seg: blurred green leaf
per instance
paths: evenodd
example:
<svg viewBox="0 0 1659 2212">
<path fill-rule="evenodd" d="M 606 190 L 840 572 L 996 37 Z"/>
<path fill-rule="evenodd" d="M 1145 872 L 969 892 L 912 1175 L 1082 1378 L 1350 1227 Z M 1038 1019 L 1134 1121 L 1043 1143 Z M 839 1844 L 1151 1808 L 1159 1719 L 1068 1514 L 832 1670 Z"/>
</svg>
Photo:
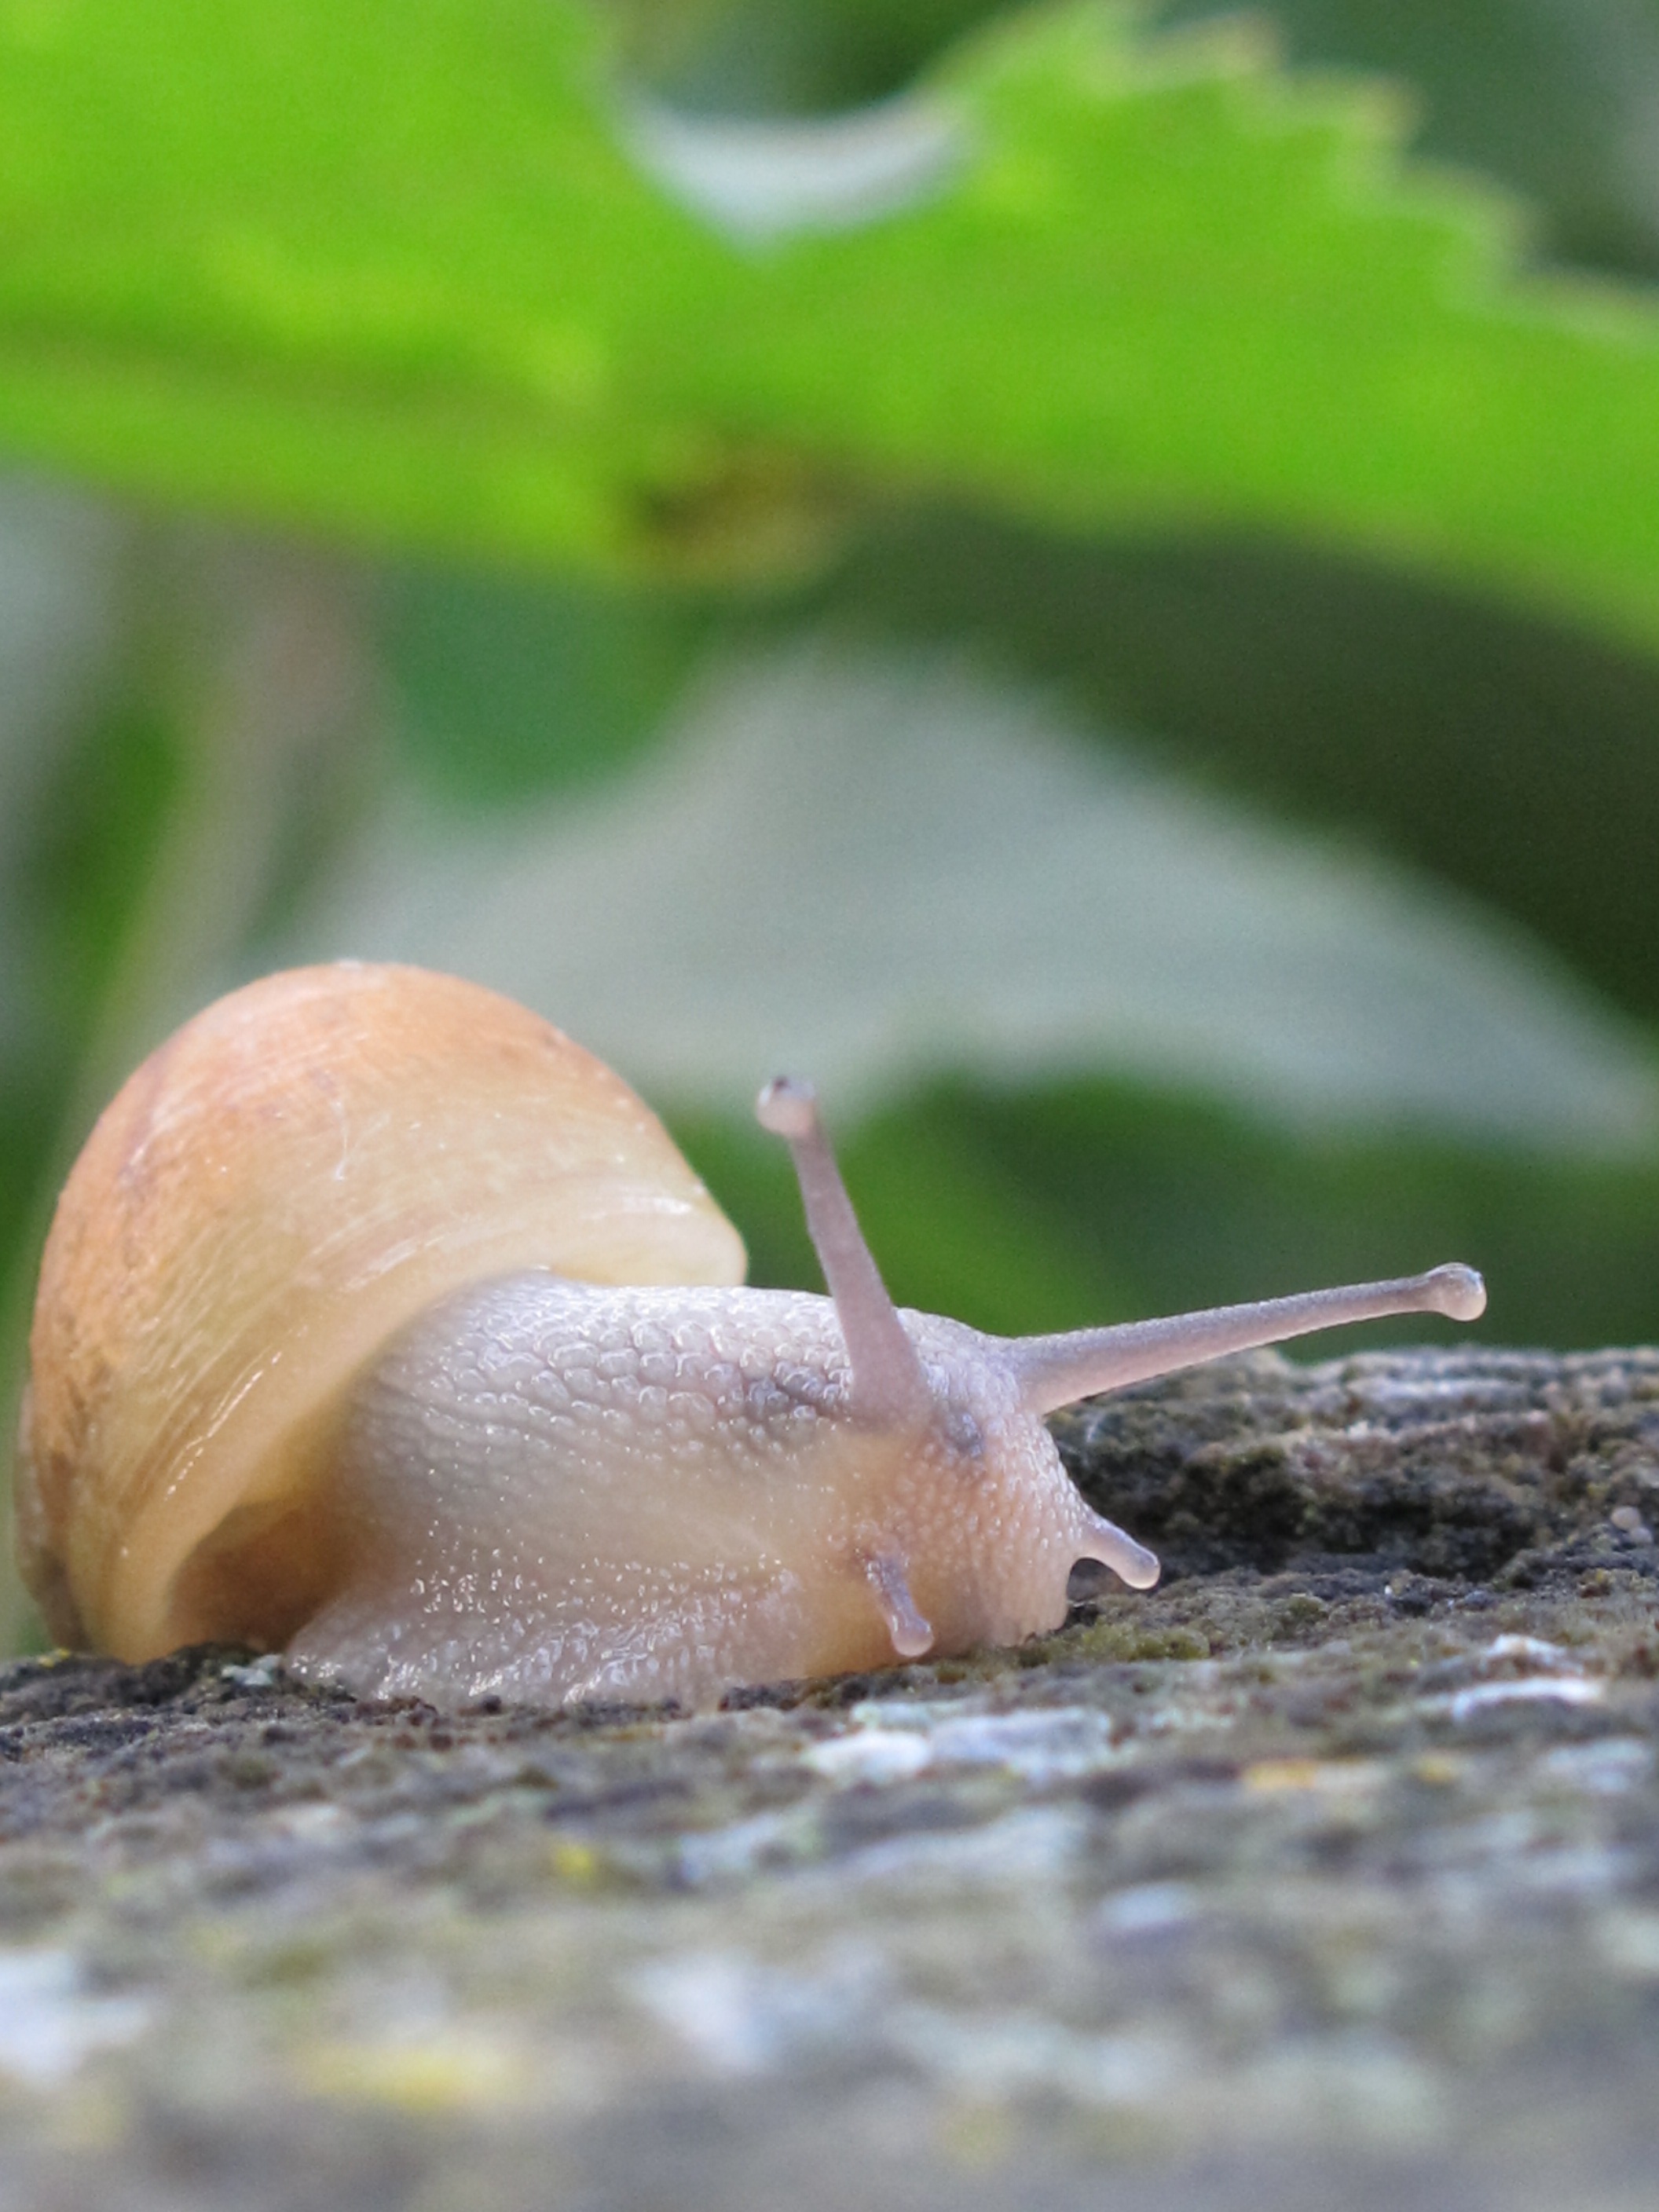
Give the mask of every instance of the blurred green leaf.
<svg viewBox="0 0 1659 2212">
<path fill-rule="evenodd" d="M 621 27 L 629 66 L 684 107 L 723 114 L 799 114 L 849 107 L 889 96 L 908 83 L 939 50 L 988 16 L 1007 12 L 1007 0 L 608 0 L 607 15 Z"/>
<path fill-rule="evenodd" d="M 1327 1133 L 1291 1139 L 1251 1117 L 1173 1094 L 1096 1082 L 1000 1097 L 983 1091 L 943 1091 L 912 1109 L 940 1117 L 982 1146 L 1003 1188 L 1024 1189 L 1037 1206 L 1067 1206 L 1075 1237 L 1093 1242 L 1143 1311 L 1177 1311 L 1195 1304 L 1257 1297 L 1313 1284 L 1382 1277 L 1455 1257 L 1482 1267 L 1490 1287 L 1489 1340 L 1576 1346 L 1650 1340 L 1659 1323 L 1659 1170 L 1653 1166 L 1545 1160 L 1502 1148 Z M 1412 1334 L 1456 1336 L 1451 1325 L 1391 1323 L 1311 1343 L 1305 1356 L 1317 1357 Z"/>
<path fill-rule="evenodd" d="M 1244 539 L 1128 544 L 1060 538 L 955 512 L 915 515 L 878 534 L 811 593 L 806 617 L 911 647 L 970 641 L 984 659 L 1054 684 L 1088 709 L 1079 727 L 1143 732 L 1170 768 L 1280 814 L 1378 844 L 1513 916 L 1571 959 L 1579 973 L 1650 1019 L 1659 1013 L 1659 902 L 1654 896 L 1654 855 L 1659 852 L 1659 672 L 1650 659 L 1583 634 L 1322 550 Z"/>
<path fill-rule="evenodd" d="M 620 785 L 459 823 L 406 799 L 371 824 L 273 954 L 281 962 L 356 954 L 453 969 L 489 981 L 556 1018 L 659 1100 L 721 1107 L 782 1065 L 812 1075 L 843 1112 L 890 1097 L 941 1067 L 1009 1081 L 1108 1068 L 1191 1085 L 1310 1125 L 1416 1122 L 1571 1152 L 1650 1153 L 1659 1128 L 1659 1070 L 1647 1037 L 1599 1006 L 1540 951 L 1474 908 L 1346 847 L 1322 847 L 1152 769 L 1126 743 L 1088 742 L 1042 690 L 992 679 L 963 658 L 859 652 L 833 637 L 713 670 L 691 696 L 667 746 Z"/>
<path fill-rule="evenodd" d="M 4 1308 L 7 1255 L 28 1219 L 33 1179 L 47 1151 L 87 1011 L 111 967 L 122 904 L 143 866 L 157 816 L 165 805 L 172 762 L 142 703 L 121 700 L 125 533 L 94 504 L 33 483 L 0 483 L 0 1310 Z M 0 1340 L 0 1401 L 7 1389 Z"/>
<path fill-rule="evenodd" d="M 1476 167 L 1525 194 L 1536 210 L 1540 242 L 1551 256 L 1650 276 L 1659 274 L 1659 155 L 1652 126 L 1659 90 L 1659 11 L 1650 0 L 1272 0 L 1271 15 L 1293 62 L 1385 72 L 1409 82 L 1416 100 L 1422 153 Z M 1231 0 L 1179 0 L 1161 12 L 1164 20 L 1186 23 L 1232 12 Z"/>
<path fill-rule="evenodd" d="M 655 738 L 710 625 L 705 610 L 687 600 L 607 591 L 587 583 L 421 569 L 402 571 L 384 583 L 382 638 L 400 708 L 398 732 L 403 752 L 434 799 L 465 806 L 488 806 L 525 794 L 580 787 L 620 768 Z"/>
<path fill-rule="evenodd" d="M 156 700 L 131 695 L 118 699 L 78 733 L 78 742 L 66 747 L 40 810 L 19 888 L 30 912 L 39 989 L 52 1011 L 50 1032 L 61 1051 L 78 1035 L 109 979 L 130 914 L 142 895 L 157 840 L 179 792 L 182 771 L 176 732 L 159 711 Z"/>
<path fill-rule="evenodd" d="M 1090 4 L 1030 13 L 967 45 L 935 85 L 963 132 L 960 167 L 928 204 L 844 233 L 742 252 L 669 199 L 629 162 L 610 122 L 599 46 L 568 0 L 15 0 L 0 19 L 0 437 L 130 488 L 387 542 L 628 565 L 770 565 L 804 554 L 856 489 L 935 487 L 1074 526 L 1243 522 L 1364 546 L 1659 639 L 1659 319 L 1644 301 L 1559 279 L 1502 283 L 1504 222 L 1470 191 L 1398 174 L 1389 104 L 1356 86 L 1287 81 L 1242 36 L 1137 42 L 1121 10 Z"/>
<path fill-rule="evenodd" d="M 1259 9 L 1283 41 L 1289 64 L 1386 74 L 1409 85 L 1420 154 L 1477 168 L 1527 198 L 1540 246 L 1552 257 L 1649 277 L 1659 273 L 1659 159 L 1651 124 L 1659 94 L 1659 8 L 1649 0 L 1271 0 Z M 878 100 L 905 86 L 947 40 L 1005 8 L 994 0 L 610 0 L 609 13 L 624 25 L 629 61 L 683 105 L 718 112 L 805 113 Z M 1237 0 L 1160 0 L 1151 11 L 1159 26 L 1200 23 L 1238 14 Z"/>
</svg>

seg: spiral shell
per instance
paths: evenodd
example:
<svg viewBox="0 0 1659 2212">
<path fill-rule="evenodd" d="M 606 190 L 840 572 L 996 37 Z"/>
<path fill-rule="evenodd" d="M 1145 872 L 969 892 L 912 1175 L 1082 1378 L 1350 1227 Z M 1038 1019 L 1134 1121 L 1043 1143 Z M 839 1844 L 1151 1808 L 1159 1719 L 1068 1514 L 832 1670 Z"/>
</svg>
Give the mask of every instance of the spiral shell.
<svg viewBox="0 0 1659 2212">
<path fill-rule="evenodd" d="M 742 1243 L 648 1109 L 611 1071 L 538 1017 L 479 986 L 405 967 L 348 963 L 275 975 L 223 998 L 181 1029 L 137 1070 L 99 1121 L 62 1194 L 44 1255 L 20 1448 L 18 1516 L 22 1568 L 56 1637 L 138 1660 L 208 1637 L 280 1645 L 327 1593 L 328 1542 L 319 1542 L 319 1487 L 352 1380 L 395 1332 L 438 1299 L 466 1285 L 527 1268 L 610 1285 L 738 1284 L 745 1266 Z"/>
</svg>

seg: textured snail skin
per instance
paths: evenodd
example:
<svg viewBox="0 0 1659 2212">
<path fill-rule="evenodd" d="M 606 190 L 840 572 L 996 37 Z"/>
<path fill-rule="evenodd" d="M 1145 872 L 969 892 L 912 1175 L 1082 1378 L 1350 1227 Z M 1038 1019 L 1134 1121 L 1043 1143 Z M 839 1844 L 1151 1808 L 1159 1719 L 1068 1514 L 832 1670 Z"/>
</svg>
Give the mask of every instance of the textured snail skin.
<svg viewBox="0 0 1659 2212">
<path fill-rule="evenodd" d="M 791 1146 L 830 1297 L 742 1288 L 743 1246 L 648 1110 L 613 1073 L 536 1016 L 478 987 L 408 969 L 347 963 L 270 977 L 208 1007 L 143 1065 L 104 1114 L 64 1187 L 42 1263 L 16 1485 L 21 1561 L 56 1636 L 137 1661 L 208 1638 L 283 1649 L 295 1670 L 368 1694 L 416 1694 L 451 1705 L 489 1694 L 551 1705 L 587 1696 L 706 1702 L 729 1687 L 1016 1642 L 1061 1623 L 1073 1565 L 1091 1558 L 1139 1589 L 1157 1581 L 1157 1559 L 1090 1509 L 1066 1477 L 1042 1417 L 1077 1397 L 1340 1322 L 1425 1310 L 1474 1319 L 1486 1293 L 1468 1268 L 1064 1335 L 1011 1340 L 893 1306 L 859 1228 L 807 1086 L 781 1079 L 761 1094 L 758 1118 Z"/>
<path fill-rule="evenodd" d="M 995 1361 L 995 1340 L 921 1314 L 902 1316 L 937 1391 L 933 1415 L 908 1434 L 872 1435 L 850 1413 L 847 1357 L 830 1300 L 781 1291 L 605 1291 L 532 1273 L 477 1286 L 420 1318 L 388 1348 L 355 1397 L 333 1482 L 345 1583 L 289 1646 L 289 1666 L 368 1692 L 558 1702 L 586 1696 L 702 1702 L 732 1685 L 892 1664 L 896 1637 L 872 1567 L 890 1561 L 930 1634 L 915 1634 L 934 1654 L 1018 1641 L 1062 1622 L 1069 1571 L 1103 1528 L 1075 1490 L 1042 1422 L 1020 1410 L 1016 1377 Z"/>
</svg>

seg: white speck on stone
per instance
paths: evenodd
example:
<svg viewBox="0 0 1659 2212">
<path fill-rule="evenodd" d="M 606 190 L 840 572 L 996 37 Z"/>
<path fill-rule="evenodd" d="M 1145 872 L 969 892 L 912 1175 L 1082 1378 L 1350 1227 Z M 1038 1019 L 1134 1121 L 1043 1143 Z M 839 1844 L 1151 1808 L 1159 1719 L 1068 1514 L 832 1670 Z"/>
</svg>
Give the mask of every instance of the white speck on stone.
<svg viewBox="0 0 1659 2212">
<path fill-rule="evenodd" d="M 1601 1956 L 1614 1972 L 1635 1980 L 1659 1980 L 1659 1912 L 1635 1907 L 1620 1907 L 1599 1916 L 1595 1926 L 1595 1942 Z"/>
<path fill-rule="evenodd" d="M 1355 2031 L 1326 2037 L 1287 2039 L 1264 2060 L 1248 2069 L 1240 2084 L 1239 2117 L 1259 2139 L 1298 2135 L 1305 2140 L 1357 2138 L 1389 2149 L 1437 2141 L 1454 2122 L 1443 2090 L 1431 2072 L 1404 2045 L 1390 2036 Z"/>
<path fill-rule="evenodd" d="M 805 1879 L 828 1882 L 838 1887 L 856 1883 L 918 1884 L 936 1898 L 954 1886 L 1023 1887 L 1064 1876 L 1078 1856 L 1086 1835 L 1087 1818 L 1079 1807 L 1050 1806 L 1025 1808 L 967 1831 L 898 1836 L 867 1845 L 808 1874 Z"/>
<path fill-rule="evenodd" d="M 1520 1858 L 1510 1876 L 1517 1887 L 1540 1896 L 1585 1897 L 1609 1893 L 1634 1871 L 1634 1854 L 1590 1844 L 1580 1846 L 1535 1850 Z"/>
<path fill-rule="evenodd" d="M 960 1704 L 879 1700 L 860 1704 L 851 1713 L 856 1733 L 817 1747 L 808 1759 L 823 1772 L 846 1772 L 853 1778 L 883 1779 L 886 1776 L 859 1774 L 859 1743 L 875 1743 L 874 1763 L 890 1761 L 895 1772 L 915 1773 L 927 1766 L 993 1765 L 1003 1766 L 1036 1787 L 1088 1774 L 1110 1761 L 1115 1753 L 1114 1729 L 1109 1716 L 1087 1707 L 1071 1706 L 992 1714 L 964 1709 Z M 902 1740 L 923 1746 L 921 1755 L 897 1748 Z"/>
<path fill-rule="evenodd" d="M 865 2024 L 887 1996 L 887 1972 L 878 1955 L 867 1945 L 850 1944 L 808 1972 L 766 1966 L 733 1951 L 710 1951 L 653 1962 L 631 1977 L 632 1994 L 698 2057 L 718 2072 L 738 2075 L 757 2075 L 819 2050 L 832 2048 Z"/>
<path fill-rule="evenodd" d="M 80 1968 L 71 1954 L 56 1949 L 0 1954 L 0 2069 L 31 2087 L 46 2091 L 67 2081 L 94 2051 L 122 2046 L 136 2039 L 150 2021 L 151 2007 L 139 1997 L 88 1996 L 82 1991 Z"/>
<path fill-rule="evenodd" d="M 1109 1716 L 1084 1707 L 1022 1711 L 1006 1715 L 968 1715 L 945 1722 L 933 1731 L 931 1741 L 936 1764 L 1001 1765 L 1036 1787 L 1083 1776 L 1108 1763 L 1113 1753 L 1113 1729 Z"/>
<path fill-rule="evenodd" d="M 1477 1685 L 1449 1695 L 1420 1699 L 1418 1709 L 1426 1713 L 1444 1712 L 1458 1723 L 1484 1709 L 1513 1703 L 1553 1701 L 1573 1706 L 1600 1703 L 1605 1696 L 1605 1684 L 1577 1675 L 1557 1676 L 1537 1675 Z"/>
<path fill-rule="evenodd" d="M 1480 1656 L 1482 1662 L 1515 1659 L 1524 1660 L 1537 1665 L 1576 1670 L 1577 1663 L 1562 1646 L 1526 1634 L 1504 1633 L 1493 1639 Z"/>
<path fill-rule="evenodd" d="M 746 1878 L 770 1864 L 783 1864 L 802 1856 L 810 1844 L 810 1833 L 797 1810 L 768 1812 L 712 1831 L 686 1835 L 678 1842 L 676 1856 L 679 1877 L 692 1887 L 722 1880 Z"/>
<path fill-rule="evenodd" d="M 1653 1747 L 1639 1738 L 1617 1737 L 1589 1743 L 1557 1746 L 1544 1754 L 1539 1763 L 1539 1772 L 1571 1790 L 1598 1796 L 1618 1796 L 1648 1781 L 1654 1770 Z"/>
<path fill-rule="evenodd" d="M 1163 1932 L 1191 1922 L 1196 1911 L 1196 1898 L 1189 1884 L 1171 1881 L 1139 1884 L 1103 1900 L 1096 1915 L 1097 1927 L 1111 1936 L 1131 1936 Z"/>
<path fill-rule="evenodd" d="M 805 1753 L 804 1763 L 828 1780 L 844 1784 L 888 1783 L 912 1778 L 931 1764 L 933 1753 L 927 1737 L 917 1731 L 872 1729 L 860 1730 L 813 1744 Z"/>
<path fill-rule="evenodd" d="M 358 1824 L 353 1814 L 342 1806 L 319 1802 L 311 1802 L 278 1808 L 270 1817 L 270 1825 L 282 1834 L 299 1844 L 320 1844 L 332 1842 L 356 1834 Z"/>
<path fill-rule="evenodd" d="M 1026 2092 L 1066 2096 L 1078 2102 L 1108 2106 L 1151 2105 L 1165 2091 L 1174 2069 L 1170 2053 L 1149 2039 L 1087 2035 L 1027 2013 L 1003 2013 L 986 2019 L 954 2014 L 937 2007 L 908 2004 L 896 2009 L 884 2022 L 885 2039 L 925 2070 L 974 2095 L 995 2097 Z"/>
</svg>

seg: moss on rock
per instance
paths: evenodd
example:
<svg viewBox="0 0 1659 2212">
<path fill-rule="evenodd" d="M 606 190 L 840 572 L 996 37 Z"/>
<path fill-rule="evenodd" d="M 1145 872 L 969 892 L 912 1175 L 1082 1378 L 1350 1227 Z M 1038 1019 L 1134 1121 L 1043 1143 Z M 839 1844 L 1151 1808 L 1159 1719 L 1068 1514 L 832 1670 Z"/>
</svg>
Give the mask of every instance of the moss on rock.
<svg viewBox="0 0 1659 2212">
<path fill-rule="evenodd" d="M 1462 2202 L 1599 2208 L 1644 2201 L 1659 2123 L 1659 1596 L 1647 1510 L 1659 1483 L 1659 1356 L 1419 1353 L 1302 1369 L 1266 1354 L 1077 1409 L 1056 1425 L 1070 1464 L 1099 1507 L 1164 1550 L 1171 1571 L 1156 1593 L 1090 1595 L 1059 1634 L 1016 1651 L 743 1693 L 717 1713 L 369 1705 L 304 1690 L 253 1654 L 203 1649 L 140 1668 L 69 1656 L 0 1670 L 0 2199 L 20 2208 L 836 2208 L 866 2197 L 927 2212 L 1133 2203 L 1161 2212 Z"/>
</svg>

